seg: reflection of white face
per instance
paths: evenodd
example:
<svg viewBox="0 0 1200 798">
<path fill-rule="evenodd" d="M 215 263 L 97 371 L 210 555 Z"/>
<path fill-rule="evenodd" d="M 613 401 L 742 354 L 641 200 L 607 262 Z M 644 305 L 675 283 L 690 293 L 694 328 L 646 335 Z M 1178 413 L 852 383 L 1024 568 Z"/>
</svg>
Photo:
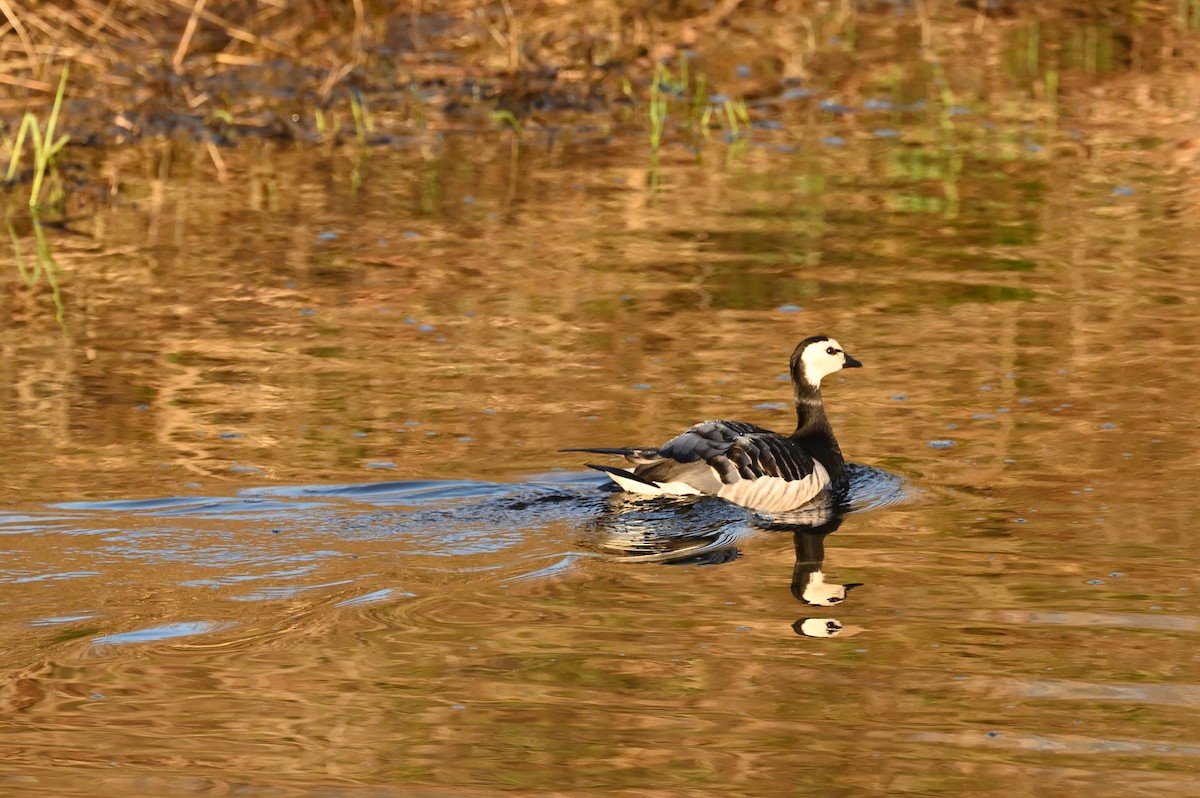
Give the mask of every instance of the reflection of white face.
<svg viewBox="0 0 1200 798">
<path fill-rule="evenodd" d="M 826 376 L 842 369 L 846 361 L 846 356 L 840 344 L 835 339 L 828 339 L 821 341 L 817 341 L 807 346 L 801 354 L 801 361 L 803 365 L 805 378 L 813 387 L 819 387 L 822 379 Z"/>
<path fill-rule="evenodd" d="M 846 585 L 828 583 L 824 582 L 823 572 L 815 571 L 810 577 L 802 592 L 802 598 L 808 604 L 816 606 L 829 606 L 839 603 L 846 598 Z"/>
<path fill-rule="evenodd" d="M 839 634 L 843 630 L 843 625 L 840 621 L 833 619 L 812 618 L 803 620 L 799 625 L 799 632 L 805 636 L 817 638 L 824 638 L 833 637 Z"/>
</svg>

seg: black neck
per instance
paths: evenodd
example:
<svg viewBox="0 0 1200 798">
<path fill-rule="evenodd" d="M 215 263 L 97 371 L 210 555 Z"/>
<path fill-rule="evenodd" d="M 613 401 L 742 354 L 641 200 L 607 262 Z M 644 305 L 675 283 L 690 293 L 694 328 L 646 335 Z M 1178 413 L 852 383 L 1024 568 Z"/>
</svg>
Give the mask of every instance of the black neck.
<svg viewBox="0 0 1200 798">
<path fill-rule="evenodd" d="M 825 412 L 819 387 L 812 386 L 801 375 L 795 381 L 795 401 L 797 416 L 797 427 L 790 437 L 807 451 L 826 468 L 831 478 L 836 482 L 841 478 L 844 468 L 844 460 Z"/>
</svg>

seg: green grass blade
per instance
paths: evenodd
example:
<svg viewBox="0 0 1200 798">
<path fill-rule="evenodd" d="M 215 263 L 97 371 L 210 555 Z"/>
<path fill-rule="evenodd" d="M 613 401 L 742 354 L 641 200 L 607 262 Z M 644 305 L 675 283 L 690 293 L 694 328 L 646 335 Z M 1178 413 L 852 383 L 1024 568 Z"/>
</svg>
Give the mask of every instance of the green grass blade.
<svg viewBox="0 0 1200 798">
<path fill-rule="evenodd" d="M 36 117 L 30 113 L 26 113 L 22 120 L 20 127 L 11 151 L 10 161 L 6 179 L 11 182 L 15 177 L 18 171 L 25 140 L 27 136 L 29 127 L 37 125 Z"/>
<path fill-rule="evenodd" d="M 42 185 L 47 171 L 50 167 L 55 155 L 67 143 L 54 135 L 62 105 L 70 67 L 65 64 L 44 134 L 41 130 L 35 118 L 30 128 L 34 153 L 35 167 L 29 202 L 30 208 L 36 208 L 39 204 Z"/>
</svg>

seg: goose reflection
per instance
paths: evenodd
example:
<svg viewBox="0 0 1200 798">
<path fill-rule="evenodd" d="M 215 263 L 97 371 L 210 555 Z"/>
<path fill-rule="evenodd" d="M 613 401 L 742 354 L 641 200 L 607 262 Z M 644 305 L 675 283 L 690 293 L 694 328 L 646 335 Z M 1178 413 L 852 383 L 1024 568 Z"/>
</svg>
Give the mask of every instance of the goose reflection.
<svg viewBox="0 0 1200 798">
<path fill-rule="evenodd" d="M 862 630 L 857 627 L 846 627 L 840 620 L 828 618 L 803 618 L 793 623 L 792 627 L 796 634 L 807 637 L 820 638 L 827 638 L 837 636 L 846 633 L 851 636 Z"/>
<path fill-rule="evenodd" d="M 805 508 L 802 512 L 776 518 L 766 525 L 767 530 L 790 531 L 793 536 L 795 559 L 790 588 L 793 596 L 800 603 L 815 607 L 829 607 L 843 602 L 852 589 L 862 587 L 862 583 L 833 583 L 826 580 L 823 568 L 825 556 L 825 538 L 839 528 L 845 515 L 850 509 L 846 496 L 842 494 L 828 499 L 823 503 Z M 811 617 L 798 619 L 792 626 L 796 634 L 807 637 L 825 638 L 843 635 L 850 636 L 862 631 L 860 627 L 846 626 L 839 619 Z"/>
<path fill-rule="evenodd" d="M 794 530 L 795 563 L 791 585 L 791 592 L 798 601 L 813 606 L 826 607 L 841 603 L 852 589 L 861 587 L 862 583 L 837 584 L 826 581 L 823 569 L 825 537 L 837 529 L 841 521 L 840 515 L 833 521 L 819 528 Z"/>
<path fill-rule="evenodd" d="M 790 587 L 793 597 L 804 606 L 826 608 L 842 603 L 860 583 L 836 583 L 827 581 L 823 568 L 825 556 L 825 538 L 838 529 L 850 507 L 845 495 L 833 496 L 790 513 L 769 518 L 755 515 L 748 524 L 745 511 L 727 503 L 693 498 L 638 498 L 622 492 L 607 497 L 606 510 L 592 522 L 592 543 L 603 551 L 625 561 L 679 565 L 719 565 L 739 558 L 739 541 L 762 531 L 787 532 L 793 535 L 795 558 Z M 862 628 L 844 625 L 839 619 L 810 617 L 798 619 L 791 627 L 800 636 L 819 638 L 857 634 Z"/>
</svg>

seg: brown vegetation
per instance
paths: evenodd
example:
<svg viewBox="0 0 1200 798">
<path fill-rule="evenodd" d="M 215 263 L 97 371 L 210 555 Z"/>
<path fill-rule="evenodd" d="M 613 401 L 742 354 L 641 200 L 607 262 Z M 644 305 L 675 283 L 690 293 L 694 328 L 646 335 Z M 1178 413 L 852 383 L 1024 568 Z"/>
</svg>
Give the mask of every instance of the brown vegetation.
<svg viewBox="0 0 1200 798">
<path fill-rule="evenodd" d="M 1036 3 L 929 0 L 907 3 L 854 0 L 676 0 L 672 2 L 427 0 L 398 4 L 360 0 L 345 5 L 318 0 L 283 0 L 253 4 L 228 0 L 113 0 L 19 6 L 0 0 L 0 115 L 49 106 L 64 65 L 71 64 L 66 125 L 75 142 L 114 143 L 150 135 L 225 143 L 247 134 L 310 141 L 364 133 L 359 112 L 367 108 L 380 141 L 408 130 L 495 123 L 493 111 L 536 124 L 599 113 L 606 124 L 626 118 L 620 110 L 645 101 L 656 63 L 686 53 L 713 93 L 767 100 L 799 80 L 852 95 L 874 81 L 896 78 L 900 54 L 918 47 L 926 68 L 946 75 L 951 95 L 959 82 L 978 87 L 1024 73 L 1048 92 L 1072 69 L 1095 74 L 1132 68 L 1144 72 L 1194 62 L 1191 31 L 1200 20 L 1189 0 L 1129 3 L 1063 2 L 1048 8 Z"/>
<path fill-rule="evenodd" d="M 198 133 L 223 123 L 275 135 L 302 138 L 314 131 L 314 109 L 327 109 L 350 91 L 361 92 L 407 121 L 423 121 L 431 113 L 462 117 L 471 107 L 504 108 L 522 116 L 545 107 L 584 109 L 613 102 L 628 91 L 621 79 L 647 72 L 648 56 L 664 56 L 696 39 L 698 29 L 714 29 L 740 4 L 677 3 L 668 5 L 585 2 L 486 3 L 460 0 L 412 3 L 399 12 L 391 3 L 288 2 L 255 4 L 217 0 L 151 2 L 124 0 L 108 4 L 84 0 L 63 6 L 44 4 L 24 10 L 0 3 L 6 22 L 0 29 L 0 107 L 9 112 L 49 100 L 62 64 L 70 62 L 75 73 L 71 95 L 82 115 L 105 122 L 86 132 L 108 140 L 148 133 Z"/>
</svg>

